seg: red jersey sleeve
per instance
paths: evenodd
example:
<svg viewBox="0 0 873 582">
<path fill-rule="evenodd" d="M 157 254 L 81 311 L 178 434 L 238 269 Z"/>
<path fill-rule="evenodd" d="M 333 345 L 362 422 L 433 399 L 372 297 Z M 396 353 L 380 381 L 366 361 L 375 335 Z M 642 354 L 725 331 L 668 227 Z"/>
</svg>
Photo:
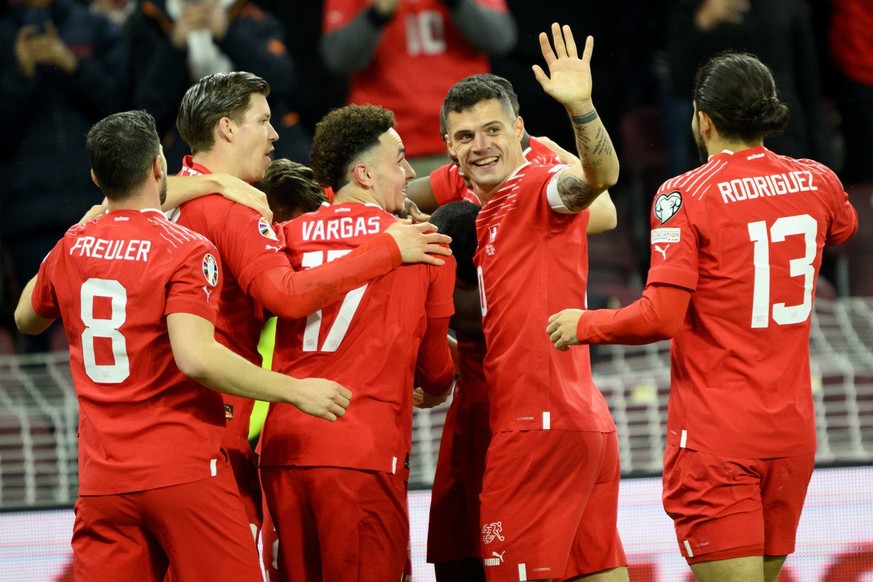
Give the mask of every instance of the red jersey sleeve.
<svg viewBox="0 0 873 582">
<path fill-rule="evenodd" d="M 216 246 L 221 249 L 224 267 L 232 273 L 243 291 L 247 293 L 253 278 L 264 271 L 276 267 L 291 268 L 283 251 L 283 246 L 269 222 L 255 211 L 240 204 L 229 202 L 221 207 L 222 216 L 210 218 L 214 223 L 224 225 L 222 228 L 212 229 L 211 236 Z"/>
<path fill-rule="evenodd" d="M 35 286 L 31 298 L 31 304 L 37 315 L 46 319 L 56 319 L 61 316 L 59 304 L 52 285 L 52 276 L 58 256 L 61 252 L 59 247 L 62 243 L 58 243 L 47 256 L 41 264 L 38 272 Z"/>
<path fill-rule="evenodd" d="M 696 216 L 692 219 L 694 199 L 677 189 L 669 191 L 662 186 L 652 203 L 650 243 L 651 247 L 650 266 L 646 285 L 659 284 L 673 285 L 692 291 L 696 290 L 698 278 L 698 238 L 697 221 L 706 219 L 702 216 Z"/>
<path fill-rule="evenodd" d="M 857 211 L 852 205 L 842 183 L 832 170 L 817 162 L 809 161 L 820 171 L 822 176 L 834 194 L 832 198 L 833 211 L 832 218 L 826 237 L 825 244 L 829 246 L 843 244 L 858 231 L 858 218 Z"/>
<path fill-rule="evenodd" d="M 454 377 L 454 365 L 449 347 L 446 341 L 449 319 L 454 312 L 453 296 L 455 280 L 455 260 L 450 255 L 442 267 L 428 266 L 431 277 L 431 283 L 428 289 L 426 308 L 428 326 L 419 349 L 416 367 L 416 376 L 421 384 L 422 389 L 431 394 L 438 395 L 445 393 L 450 387 Z"/>
<path fill-rule="evenodd" d="M 435 199 L 438 205 L 443 205 L 455 201 L 463 200 L 468 187 L 465 181 L 461 175 L 457 165 L 451 163 L 443 166 L 434 171 L 430 175 L 430 182 L 432 191 Z"/>
<path fill-rule="evenodd" d="M 193 245 L 173 273 L 168 285 L 165 315 L 172 313 L 186 313 L 199 316 L 215 324 L 218 316 L 218 306 L 221 288 L 221 279 L 217 252 L 212 246 L 205 243 Z"/>
</svg>

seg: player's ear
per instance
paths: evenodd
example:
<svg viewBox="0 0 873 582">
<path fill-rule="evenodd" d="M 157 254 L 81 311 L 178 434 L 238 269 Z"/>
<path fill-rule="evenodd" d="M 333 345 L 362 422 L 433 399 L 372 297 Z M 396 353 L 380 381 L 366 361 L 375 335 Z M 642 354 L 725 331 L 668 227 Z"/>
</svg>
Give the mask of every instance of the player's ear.
<svg viewBox="0 0 873 582">
<path fill-rule="evenodd" d="M 715 128 L 711 118 L 708 114 L 702 111 L 696 111 L 696 115 L 698 116 L 698 123 L 699 131 L 701 135 L 706 137 L 710 137 L 712 133 Z"/>
<path fill-rule="evenodd" d="M 229 142 L 233 141 L 233 124 L 232 120 L 228 117 L 222 117 L 219 121 L 216 128 L 217 136 L 225 141 Z"/>
<path fill-rule="evenodd" d="M 161 155 L 153 157 L 153 174 L 155 179 L 159 180 L 163 178 L 165 172 L 164 168 L 163 157 Z"/>
<path fill-rule="evenodd" d="M 524 122 L 522 117 L 518 116 L 515 120 L 513 127 L 514 132 L 516 137 L 520 142 L 525 132 Z"/>
<path fill-rule="evenodd" d="M 352 176 L 355 182 L 361 186 L 368 187 L 373 183 L 369 165 L 365 162 L 359 162 L 352 168 Z"/>
<path fill-rule="evenodd" d="M 93 168 L 90 172 L 92 182 L 100 189 L 100 185 L 98 180 L 93 170 Z"/>
<path fill-rule="evenodd" d="M 450 158 L 457 161 L 458 157 L 454 144 L 449 134 L 446 134 L 445 138 L 445 142 Z"/>
</svg>

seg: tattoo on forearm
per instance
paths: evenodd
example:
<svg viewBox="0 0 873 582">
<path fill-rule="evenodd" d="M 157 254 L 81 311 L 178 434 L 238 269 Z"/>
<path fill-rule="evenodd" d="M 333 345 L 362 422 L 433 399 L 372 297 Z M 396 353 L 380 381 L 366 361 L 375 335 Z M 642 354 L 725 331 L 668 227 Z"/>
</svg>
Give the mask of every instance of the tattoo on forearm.
<svg viewBox="0 0 873 582">
<path fill-rule="evenodd" d="M 573 210 L 584 208 L 590 199 L 594 196 L 594 192 L 587 183 L 572 175 L 564 174 L 558 180 L 558 192 L 564 204 L 568 209 Z"/>
<path fill-rule="evenodd" d="M 596 142 L 594 149 L 593 154 L 599 156 L 612 156 L 613 150 L 611 140 L 603 127 L 597 129 Z"/>
</svg>

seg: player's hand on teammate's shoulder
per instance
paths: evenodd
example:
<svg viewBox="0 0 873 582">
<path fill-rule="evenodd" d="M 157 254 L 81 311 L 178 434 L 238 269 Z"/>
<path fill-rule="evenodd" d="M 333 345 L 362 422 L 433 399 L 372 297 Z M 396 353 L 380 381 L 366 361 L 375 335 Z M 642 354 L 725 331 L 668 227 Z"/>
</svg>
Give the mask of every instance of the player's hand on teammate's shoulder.
<svg viewBox="0 0 873 582">
<path fill-rule="evenodd" d="M 269 206 L 266 194 L 257 188 L 238 178 L 226 173 L 216 173 L 210 175 L 217 183 L 217 193 L 229 200 L 243 205 L 254 210 L 271 222 L 273 218 L 273 214 Z"/>
<path fill-rule="evenodd" d="M 320 378 L 295 379 L 295 393 L 291 400 L 291 404 L 309 415 L 333 421 L 344 415 L 352 397 L 352 392 L 334 381 Z"/>
<path fill-rule="evenodd" d="M 404 209 L 397 213 L 399 217 L 405 219 L 411 219 L 413 223 L 419 223 L 428 222 L 430 218 L 430 215 L 422 212 L 414 201 L 408 198 L 404 199 Z"/>
<path fill-rule="evenodd" d="M 106 202 L 105 199 L 103 204 L 93 205 L 83 216 L 80 220 L 78 224 L 84 225 L 88 222 L 94 219 L 98 218 L 107 212 Z"/>
<path fill-rule="evenodd" d="M 451 250 L 448 246 L 451 241 L 450 237 L 437 232 L 437 227 L 430 223 L 411 224 L 408 218 L 392 224 L 385 232 L 393 237 L 400 250 L 403 263 L 425 263 L 438 266 L 444 265 L 445 261 L 436 255 L 452 255 Z"/>
<path fill-rule="evenodd" d="M 584 310 L 578 309 L 566 309 L 549 317 L 546 333 L 550 335 L 550 340 L 558 350 L 564 351 L 568 350 L 570 346 L 579 344 L 577 336 L 577 329 L 579 320 L 584 312 Z"/>
</svg>

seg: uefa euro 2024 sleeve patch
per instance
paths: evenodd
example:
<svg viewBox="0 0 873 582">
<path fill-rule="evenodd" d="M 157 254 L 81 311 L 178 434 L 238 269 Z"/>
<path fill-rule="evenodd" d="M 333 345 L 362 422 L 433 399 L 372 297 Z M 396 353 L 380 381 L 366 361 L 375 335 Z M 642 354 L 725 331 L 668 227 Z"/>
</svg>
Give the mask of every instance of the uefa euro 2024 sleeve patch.
<svg viewBox="0 0 873 582">
<path fill-rule="evenodd" d="M 212 254 L 208 253 L 204 255 L 202 263 L 202 268 L 204 276 L 208 285 L 214 287 L 218 281 L 218 274 L 219 272 L 217 262 L 215 258 Z"/>
<path fill-rule="evenodd" d="M 653 206 L 653 211 L 655 216 L 660 222 L 660 224 L 664 224 L 678 212 L 682 204 L 682 197 L 679 191 L 674 191 L 667 194 L 661 194 L 657 197 Z"/>
<path fill-rule="evenodd" d="M 261 216 L 258 223 L 258 229 L 260 234 L 266 238 L 276 241 L 278 240 L 278 238 L 267 219 Z"/>
</svg>

